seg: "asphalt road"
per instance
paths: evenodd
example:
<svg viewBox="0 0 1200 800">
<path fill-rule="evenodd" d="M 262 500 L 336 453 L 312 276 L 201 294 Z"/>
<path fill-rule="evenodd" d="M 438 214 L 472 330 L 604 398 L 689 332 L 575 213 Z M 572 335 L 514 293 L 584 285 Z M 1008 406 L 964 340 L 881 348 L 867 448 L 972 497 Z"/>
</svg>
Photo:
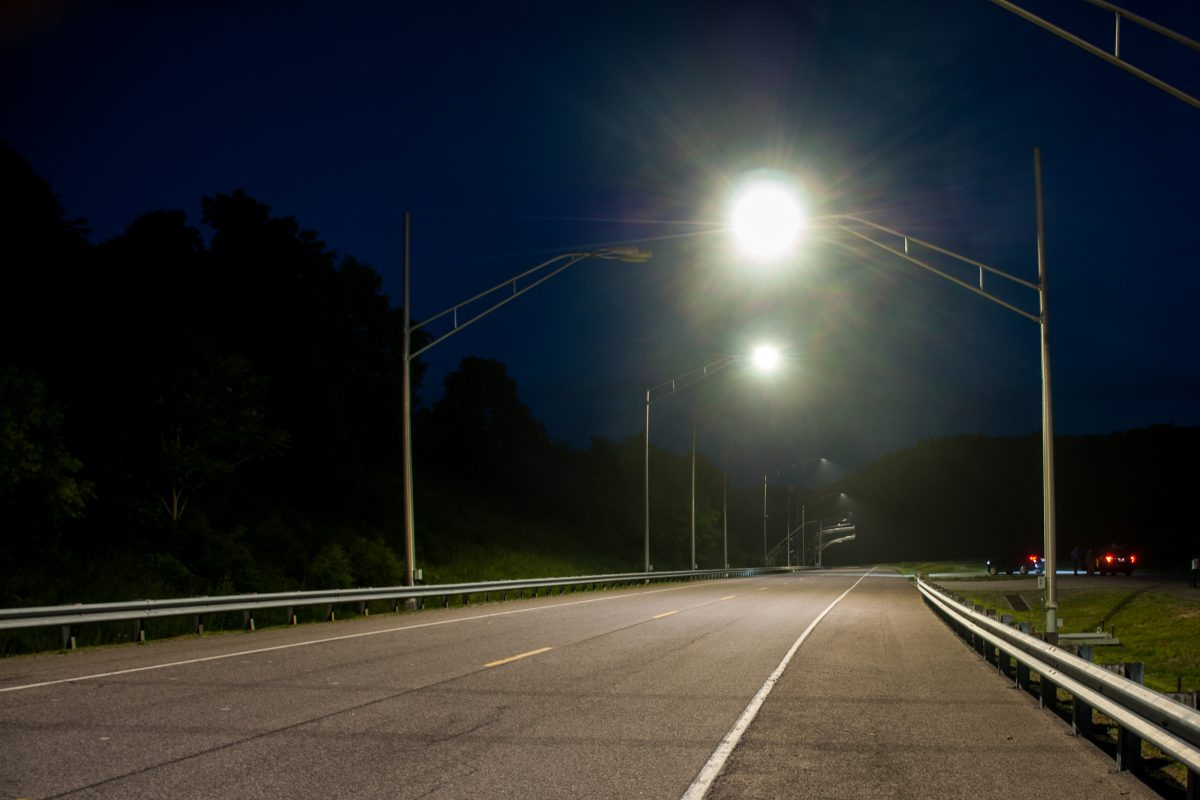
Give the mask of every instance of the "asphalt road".
<svg viewBox="0 0 1200 800">
<path fill-rule="evenodd" d="M 899 577 L 834 572 L 680 584 L 482 606 L 0 661 L 0 798 L 573 798 L 790 797 L 1153 797 L 1134 777 L 1113 772 L 1109 760 L 989 669 L 926 609 L 912 585 Z"/>
</svg>

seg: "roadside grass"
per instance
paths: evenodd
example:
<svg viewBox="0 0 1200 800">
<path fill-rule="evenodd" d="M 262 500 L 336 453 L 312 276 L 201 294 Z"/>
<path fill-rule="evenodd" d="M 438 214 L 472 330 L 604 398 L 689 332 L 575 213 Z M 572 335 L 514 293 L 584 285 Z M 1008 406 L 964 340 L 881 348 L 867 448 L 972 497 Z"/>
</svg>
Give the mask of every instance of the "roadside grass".
<svg viewBox="0 0 1200 800">
<path fill-rule="evenodd" d="M 497 544 L 476 544 L 458 547 L 452 562 L 441 564 L 430 564 L 424 570 L 425 582 L 429 584 L 443 584 L 548 577 L 566 577 L 627 571 L 616 565 L 598 563 L 594 558 L 579 559 L 568 555 L 549 552 L 535 552 Z"/>
<path fill-rule="evenodd" d="M 1200 690 L 1200 602 L 1150 591 L 1107 589 L 1060 589 L 1058 593 L 1060 626 L 1063 632 L 1090 632 L 1101 630 L 1114 634 L 1120 641 L 1120 645 L 1095 647 L 1093 651 L 1095 663 L 1143 662 L 1145 666 L 1145 685 L 1158 691 Z M 966 600 L 986 608 L 995 608 L 999 614 L 1012 614 L 1014 620 L 1029 622 L 1037 629 L 1045 623 L 1041 590 L 1032 589 L 1014 592 L 972 590 L 960 593 Z M 1006 594 L 1018 594 L 1029 607 L 1029 612 L 1013 611 Z"/>
<path fill-rule="evenodd" d="M 922 562 L 917 561 L 909 562 L 896 562 L 889 565 L 902 574 L 954 574 L 975 575 L 986 571 L 984 559 L 978 560 L 956 561 Z"/>
<path fill-rule="evenodd" d="M 459 544 L 444 563 L 426 563 L 423 568 L 425 585 L 621 573 L 630 571 L 623 565 L 587 554 L 581 556 L 553 552 L 550 548 L 540 551 L 505 543 Z M 59 628 L 41 628 L 0 632 L 0 658 L 59 650 L 61 646 Z M 331 611 L 335 620 L 349 620 L 367 615 L 392 613 L 395 605 L 390 601 L 372 601 L 363 605 L 357 602 L 295 607 L 294 611 L 297 624 L 328 621 Z M 132 622 L 108 622 L 75 626 L 76 646 L 82 648 L 138 643 Z M 143 630 L 147 642 L 197 636 L 193 621 L 185 616 L 143 620 Z M 241 612 L 224 612 L 203 615 L 204 636 L 244 632 L 248 626 Z M 254 627 L 259 630 L 290 625 L 285 609 L 260 609 L 253 613 Z M 452 607 L 498 599 L 497 593 L 452 596 L 429 598 L 425 605 Z M 533 594 L 527 591 L 507 593 L 510 599 Z M 530 531 L 533 536 L 544 532 Z"/>
</svg>

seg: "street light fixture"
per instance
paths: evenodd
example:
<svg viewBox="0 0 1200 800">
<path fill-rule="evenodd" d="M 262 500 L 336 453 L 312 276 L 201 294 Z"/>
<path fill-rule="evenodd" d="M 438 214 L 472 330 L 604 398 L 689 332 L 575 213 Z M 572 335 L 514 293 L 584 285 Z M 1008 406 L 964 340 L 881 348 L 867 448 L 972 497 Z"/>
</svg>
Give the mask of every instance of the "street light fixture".
<svg viewBox="0 0 1200 800">
<path fill-rule="evenodd" d="M 650 549 L 649 433 L 650 427 L 650 408 L 652 403 L 660 401 L 681 391 L 737 362 L 747 360 L 746 356 L 725 356 L 695 369 L 646 389 L 644 407 L 644 572 L 651 572 Z M 770 372 L 777 368 L 781 359 L 776 349 L 769 345 L 760 345 L 751 359 L 761 371 Z M 693 498 L 692 549 L 693 566 L 695 561 L 694 495 Z M 694 429 L 693 431 L 693 493 L 694 489 Z"/>
<path fill-rule="evenodd" d="M 411 215 L 406 213 L 404 219 L 402 384 L 403 503 L 405 543 L 405 565 L 406 585 L 415 586 L 415 536 L 411 434 L 411 362 L 426 351 L 579 262 L 590 259 L 611 260 L 633 263 L 644 263 L 650 259 L 651 252 L 627 245 L 605 247 L 587 251 L 560 254 L 415 324 L 411 323 L 410 258 Z M 412 348 L 411 336 L 414 331 L 448 317 L 451 321 L 450 331 L 436 337 L 414 352 Z M 471 311 L 470 307 L 487 303 L 482 311 Z M 412 609 L 416 601 L 408 600 L 405 605 Z"/>
<path fill-rule="evenodd" d="M 1037 283 L 1031 282 L 952 251 L 853 215 L 835 214 L 820 218 L 839 230 L 937 275 L 1038 324 L 1040 335 L 1042 428 L 1043 445 L 1043 519 L 1046 584 L 1045 602 L 1047 633 L 1057 633 L 1056 529 L 1055 511 L 1053 426 L 1048 329 L 1048 308 L 1042 187 L 1041 149 L 1034 147 Z M 1035 313 L 1007 301 L 991 291 L 985 280 L 999 279 L 1013 285 L 1034 290 L 1037 294 L 1039 310 Z M 764 212 L 762 226 L 780 226 L 779 232 L 763 236 L 764 241 L 783 241 L 791 230 L 792 242 L 799 229 L 786 222 L 791 213 L 789 204 L 781 200 L 780 208 Z M 912 254 L 916 247 L 939 254 L 977 271 L 977 280 L 967 281 Z M 743 242 L 746 224 L 735 215 L 731 224 L 735 238 Z M 879 240 L 879 234 L 899 240 L 898 246 Z"/>
<path fill-rule="evenodd" d="M 790 249 L 799 237 L 805 225 L 805 212 L 794 190 L 783 182 L 775 179 L 760 179 L 749 182 L 735 194 L 731 210 L 732 229 L 738 245 L 747 254 L 761 260 L 772 260 Z"/>
</svg>

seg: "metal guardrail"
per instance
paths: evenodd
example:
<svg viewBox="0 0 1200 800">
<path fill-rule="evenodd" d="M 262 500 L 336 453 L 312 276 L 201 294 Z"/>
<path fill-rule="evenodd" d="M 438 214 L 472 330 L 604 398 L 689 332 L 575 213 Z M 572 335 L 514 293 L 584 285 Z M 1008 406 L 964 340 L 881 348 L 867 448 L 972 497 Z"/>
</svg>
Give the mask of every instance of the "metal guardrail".
<svg viewBox="0 0 1200 800">
<path fill-rule="evenodd" d="M 1013 678 L 1022 688 L 1027 688 L 1030 670 L 1041 677 L 1041 700 L 1043 704 L 1054 698 L 1055 687 L 1060 687 L 1072 696 L 1072 725 L 1075 732 L 1090 733 L 1093 709 L 1115 721 L 1119 730 L 1116 757 L 1118 769 L 1138 769 L 1141 765 L 1141 741 L 1146 740 L 1187 767 L 1187 798 L 1200 797 L 1200 712 L 1039 638 L 978 611 L 953 597 L 949 592 L 918 578 L 917 585 L 927 601 L 941 617 L 1002 673 Z"/>
<path fill-rule="evenodd" d="M 451 597 L 462 596 L 467 603 L 472 595 L 498 595 L 505 600 L 510 592 L 532 591 L 534 596 L 543 589 L 548 591 L 641 583 L 726 578 L 794 571 L 798 568 L 746 568 L 732 569 L 631 573 L 449 584 L 330 590 L 128 601 L 103 603 L 0 609 L 0 631 L 60 627 L 63 649 L 74 646 L 73 628 L 85 624 L 120 621 L 134 621 L 134 638 L 144 639 L 143 622 L 152 619 L 192 616 L 197 632 L 202 632 L 202 615 L 229 612 L 242 612 L 248 628 L 253 629 L 253 611 L 286 608 L 288 620 L 294 622 L 296 607 L 327 606 L 327 618 L 333 618 L 333 606 L 374 601 L 392 601 L 395 611 L 403 601 L 414 600 L 421 604 L 429 598 L 442 598 L 445 606 Z"/>
</svg>

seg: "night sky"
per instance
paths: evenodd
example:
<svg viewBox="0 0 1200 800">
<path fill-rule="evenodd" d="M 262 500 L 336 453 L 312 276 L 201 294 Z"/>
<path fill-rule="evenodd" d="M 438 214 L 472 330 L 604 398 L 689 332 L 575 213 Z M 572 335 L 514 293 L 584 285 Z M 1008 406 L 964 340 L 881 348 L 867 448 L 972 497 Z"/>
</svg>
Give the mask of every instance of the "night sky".
<svg viewBox="0 0 1200 800">
<path fill-rule="evenodd" d="M 589 4 L 206 2 L 17 2 L 0 10 L 0 135 L 50 181 L 70 216 L 88 219 L 96 243 L 118 234 L 142 211 L 180 208 L 199 226 L 201 196 L 241 189 L 378 270 L 394 303 L 401 302 L 402 215 L 413 214 L 413 310 L 418 320 L 559 253 L 630 241 L 654 251 L 649 264 L 586 261 L 430 352 L 423 403 L 437 399 L 442 377 L 467 354 L 501 360 L 517 381 L 522 398 L 554 438 L 582 448 L 593 435 L 619 440 L 641 433 L 644 389 L 767 338 L 788 349 L 785 373 L 768 380 L 735 367 L 653 407 L 653 443 L 684 453 L 693 418 L 701 420 L 700 448 L 719 461 L 723 445 L 741 482 L 766 473 L 813 482 L 818 457 L 848 470 L 928 437 L 969 433 L 1020 435 L 1040 430 L 1038 326 L 892 257 L 816 225 L 784 263 L 755 266 L 731 248 L 724 218 L 731 189 L 750 170 L 772 170 L 798 181 L 814 214 L 857 213 L 1035 281 L 1033 147 L 1043 152 L 1056 430 L 1067 434 L 1104 433 L 1162 423 L 1200 425 L 1197 324 L 1196 187 L 1200 186 L 1200 111 L 984 0 Z M 1195 95 L 1200 95 L 1200 54 L 1125 25 L 1122 55 Z M 1080 0 L 1019 3 L 1106 48 L 1111 45 L 1112 16 Z M 1200 40 L 1200 5 L 1192 0 L 1123 0 L 1127 9 Z M 1035 293 L 1014 296 L 1035 311 Z"/>
</svg>

